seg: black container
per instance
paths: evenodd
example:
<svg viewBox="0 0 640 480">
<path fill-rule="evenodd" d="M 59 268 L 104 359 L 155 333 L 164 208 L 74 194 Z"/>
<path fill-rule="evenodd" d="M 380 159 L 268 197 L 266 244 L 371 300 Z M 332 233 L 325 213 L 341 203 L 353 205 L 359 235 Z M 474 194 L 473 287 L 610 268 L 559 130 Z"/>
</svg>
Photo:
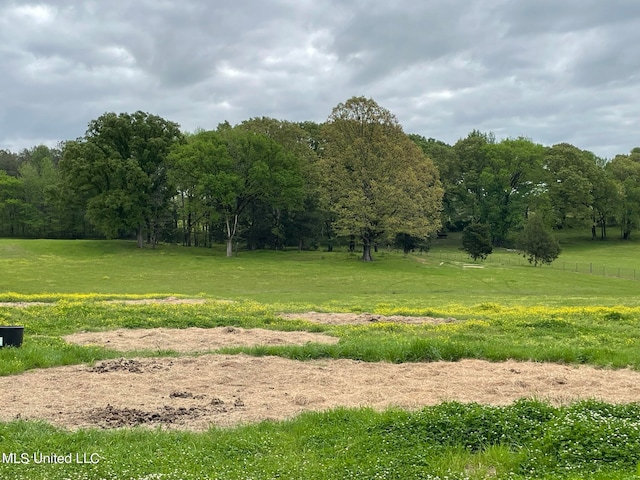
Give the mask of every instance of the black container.
<svg viewBox="0 0 640 480">
<path fill-rule="evenodd" d="M 18 347 L 22 345 L 23 340 L 24 326 L 0 326 L 0 348 L 11 346 Z"/>
</svg>

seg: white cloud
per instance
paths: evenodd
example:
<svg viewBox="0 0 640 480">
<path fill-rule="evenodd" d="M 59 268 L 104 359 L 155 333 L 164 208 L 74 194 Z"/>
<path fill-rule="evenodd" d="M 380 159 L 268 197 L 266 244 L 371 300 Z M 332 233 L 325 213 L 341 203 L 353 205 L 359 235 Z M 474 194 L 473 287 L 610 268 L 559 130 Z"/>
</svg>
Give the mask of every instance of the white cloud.
<svg viewBox="0 0 640 480">
<path fill-rule="evenodd" d="M 26 23 L 33 24 L 40 26 L 50 23 L 54 20 L 55 14 L 54 8 L 51 6 L 43 4 L 29 4 L 25 5 L 19 5 L 9 9 L 7 13 L 8 18 L 12 19 L 22 20 Z"/>
<path fill-rule="evenodd" d="M 229 2 L 155 0 L 95 2 L 77 0 L 6 1 L 0 4 L 0 91 L 0 148 L 14 149 L 82 136 L 88 122 L 106 111 L 148 111 L 179 123 L 186 129 L 213 128 L 225 119 L 233 123 L 263 115 L 292 120 L 324 121 L 336 104 L 356 95 L 370 96 L 397 115 L 405 130 L 453 143 L 473 129 L 492 130 L 502 137 L 524 135 L 544 144 L 566 141 L 609 157 L 637 146 L 640 74 L 640 57 L 635 53 L 640 36 L 640 3 L 635 0 L 520 0 L 516 2 L 504 0 L 363 1 L 241 0 Z"/>
</svg>

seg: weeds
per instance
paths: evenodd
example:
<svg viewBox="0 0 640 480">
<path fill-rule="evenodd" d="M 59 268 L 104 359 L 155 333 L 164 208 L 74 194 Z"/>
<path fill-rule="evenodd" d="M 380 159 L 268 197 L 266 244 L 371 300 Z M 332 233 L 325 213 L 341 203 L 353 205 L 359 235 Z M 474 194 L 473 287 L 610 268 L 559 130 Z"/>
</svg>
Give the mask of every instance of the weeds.
<svg viewBox="0 0 640 480">
<path fill-rule="evenodd" d="M 140 428 L 109 431 L 90 430 L 67 432 L 40 423 L 18 421 L 0 425 L 0 448 L 6 460 L 0 464 L 0 477 L 4 479 L 152 479 L 243 479 L 247 478 L 404 479 L 500 478 L 506 479 L 553 478 L 633 478 L 640 458 L 640 404 L 616 406 L 588 400 L 566 407 L 556 407 L 534 400 L 522 400 L 505 407 L 494 407 L 475 404 L 447 403 L 413 412 L 394 410 L 378 412 L 368 409 L 337 409 L 325 412 L 307 413 L 287 422 L 266 422 L 227 430 L 213 429 L 204 433 L 170 432 Z M 38 464 L 33 461 L 33 453 L 73 454 L 73 464 Z M 8 462 L 6 457 L 12 452 L 29 455 L 29 463 Z M 95 454 L 96 463 L 79 464 L 74 461 L 78 453 L 89 459 Z"/>
</svg>

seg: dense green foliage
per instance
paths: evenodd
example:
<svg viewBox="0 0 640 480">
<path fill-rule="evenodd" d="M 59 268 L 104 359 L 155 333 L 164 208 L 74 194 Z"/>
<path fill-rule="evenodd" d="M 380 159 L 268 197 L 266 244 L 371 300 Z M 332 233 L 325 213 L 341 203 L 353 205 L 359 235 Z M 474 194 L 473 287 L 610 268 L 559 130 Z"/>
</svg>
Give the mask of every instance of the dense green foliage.
<svg viewBox="0 0 640 480">
<path fill-rule="evenodd" d="M 262 204 L 271 206 L 266 216 L 273 217 L 273 224 L 277 226 L 282 210 L 291 209 L 303 199 L 303 182 L 298 158 L 284 150 L 282 146 L 267 136 L 259 135 L 247 130 L 222 127 L 218 132 L 202 132 L 190 137 L 185 145 L 177 145 L 171 153 L 172 173 L 179 195 L 180 213 L 186 245 L 190 246 L 196 224 L 203 224 L 208 227 L 209 237 L 204 245 L 211 243 L 216 224 L 223 224 L 228 256 L 232 256 L 233 242 L 238 230 L 240 216 L 251 207 Z"/>
<path fill-rule="evenodd" d="M 621 238 L 628 238 L 639 223 L 637 194 L 640 151 L 634 149 L 630 155 L 619 155 L 611 161 L 597 157 L 592 153 L 565 143 L 545 147 L 525 138 L 507 139 L 497 142 L 494 136 L 473 130 L 469 135 L 452 146 L 416 135 L 409 135 L 437 165 L 444 188 L 443 222 L 448 229 L 461 230 L 470 223 L 481 223 L 490 225 L 493 246 L 511 246 L 530 213 L 534 212 L 553 220 L 553 227 L 558 229 L 579 228 L 592 224 L 598 228 L 602 239 L 607 238 L 607 226 L 615 225 L 621 229 Z"/>
<path fill-rule="evenodd" d="M 159 241 L 200 247 L 226 241 L 228 254 L 236 246 L 251 249 L 296 247 L 305 250 L 361 243 L 367 260 L 371 245 L 386 246 L 404 238 L 404 245 L 426 245 L 441 223 L 448 231 L 461 231 L 471 223 L 488 224 L 493 246 L 511 247 L 532 212 L 551 220 L 553 229 L 592 227 L 598 229 L 600 239 L 607 239 L 608 227 L 620 228 L 620 238 L 629 239 L 640 223 L 640 148 L 607 161 L 567 143 L 546 147 L 525 138 L 496 140 L 494 134 L 473 131 L 453 145 L 416 135 L 406 135 L 393 115 L 370 99 L 355 97 L 337 106 L 323 124 L 254 118 L 233 126 L 223 122 L 214 132 L 181 133 L 175 123 L 147 113 L 121 114 L 107 113 L 91 121 L 83 137 L 51 149 L 41 145 L 18 153 L 0 151 L 0 236 L 35 238 L 136 238 L 154 245 Z"/>
<path fill-rule="evenodd" d="M 475 260 L 479 259 L 484 260 L 492 253 L 493 249 L 490 234 L 490 229 L 488 225 L 474 223 L 469 225 L 463 230 L 462 239 L 463 248 L 468 255 Z"/>
<path fill-rule="evenodd" d="M 326 142 L 325 150 L 319 164 L 323 173 L 321 185 L 324 192 L 325 202 L 334 218 L 335 229 L 343 236 L 352 235 L 360 240 L 363 246 L 362 260 L 370 262 L 372 247 L 380 241 L 392 242 L 396 235 L 403 233 L 420 238 L 427 238 L 435 233 L 440 226 L 440 211 L 442 192 L 436 169 L 430 159 L 423 154 L 403 132 L 395 117 L 389 112 L 372 101 L 361 97 L 352 99 L 334 109 L 323 131 Z"/>
<path fill-rule="evenodd" d="M 178 125 L 154 115 L 137 112 L 131 115 L 108 113 L 91 122 L 83 140 L 66 143 L 60 165 L 62 184 L 72 204 L 86 209 L 86 216 L 95 228 L 109 238 L 116 238 L 129 232 L 136 232 L 138 246 L 142 248 L 145 232 L 150 243 L 154 244 L 170 218 L 168 214 L 169 203 L 174 194 L 168 183 L 166 158 L 171 147 L 182 139 Z"/>
<path fill-rule="evenodd" d="M 536 266 L 539 264 L 549 264 L 557 258 L 561 250 L 560 245 L 551 232 L 545 225 L 541 216 L 536 215 L 529 218 L 525 226 L 518 239 L 517 245 L 529 262 Z"/>
<path fill-rule="evenodd" d="M 623 238 L 628 239 L 632 231 L 640 226 L 640 148 L 634 148 L 630 155 L 618 155 L 611 162 L 606 165 L 606 171 L 609 175 L 612 183 L 618 191 L 617 201 L 618 223 L 620 227 Z"/>
</svg>

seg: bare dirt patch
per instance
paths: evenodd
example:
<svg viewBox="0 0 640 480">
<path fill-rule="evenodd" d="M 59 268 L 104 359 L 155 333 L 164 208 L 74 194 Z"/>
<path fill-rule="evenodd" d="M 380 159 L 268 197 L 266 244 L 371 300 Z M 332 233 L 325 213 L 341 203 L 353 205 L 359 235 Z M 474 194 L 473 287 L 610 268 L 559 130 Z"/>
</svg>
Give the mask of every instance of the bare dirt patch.
<svg viewBox="0 0 640 480">
<path fill-rule="evenodd" d="M 170 296 L 171 297 L 159 298 L 133 299 L 111 300 L 106 300 L 107 303 L 112 303 L 129 304 L 133 305 L 138 304 L 201 304 L 207 302 L 207 299 L 197 298 L 181 298 Z M 37 301 L 31 302 L 23 302 L 0 302 L 0 307 L 14 307 L 23 308 L 33 306 L 48 306 L 55 305 L 55 302 L 41 302 Z M 217 302 L 230 302 L 232 301 L 221 300 L 217 300 Z"/>
<path fill-rule="evenodd" d="M 43 306 L 52 305 L 52 303 L 46 302 L 0 302 L 0 307 L 13 307 L 24 308 L 32 306 Z"/>
<path fill-rule="evenodd" d="M 72 366 L 30 371 L 20 375 L 0 378 L 0 420 L 24 419 L 43 419 L 56 425 L 73 429 L 89 427 L 110 428 L 145 426 L 202 431 L 212 425 L 229 426 L 265 420 L 281 420 L 309 410 L 324 410 L 340 406 L 349 407 L 369 406 L 381 410 L 392 406 L 411 409 L 452 400 L 500 405 L 510 403 L 519 398 L 537 398 L 560 404 L 586 398 L 595 398 L 614 403 L 640 401 L 640 372 L 629 370 L 607 370 L 588 367 L 513 361 L 494 363 L 478 360 L 451 362 L 391 364 L 382 362 L 368 363 L 349 360 L 319 360 L 300 362 L 277 357 L 252 357 L 245 355 L 204 355 L 197 357 L 120 359 L 103 361 L 91 366 Z M 287 332 L 229 327 L 210 329 L 153 329 L 82 333 L 64 337 L 67 341 L 82 344 L 96 344 L 123 351 L 146 349 L 186 352 L 204 352 L 225 346 L 267 344 L 303 344 L 309 342 L 337 342 L 338 338 L 307 332 Z M 309 312 L 280 316 L 330 324 L 364 324 L 383 321 L 413 324 L 433 324 L 457 321 L 451 318 L 413 317 Z"/>
<path fill-rule="evenodd" d="M 338 338 L 318 333 L 300 331 L 284 332 L 256 328 L 250 329 L 227 326 L 228 327 L 172 329 L 166 328 L 142 329 L 120 329 L 102 332 L 87 332 L 74 334 L 63 337 L 67 342 L 83 345 L 97 345 L 120 351 L 149 350 L 171 350 L 182 353 L 189 352 L 204 352 L 224 347 L 239 346 L 272 345 L 318 343 L 338 343 Z"/>
<path fill-rule="evenodd" d="M 397 315 L 389 316 L 367 313 L 322 313 L 313 312 L 295 313 L 283 313 L 279 314 L 280 317 L 288 319 L 301 319 L 316 323 L 331 324 L 368 324 L 378 322 L 387 322 L 409 324 L 432 324 L 451 323 L 457 321 L 455 318 L 438 318 L 422 316 L 403 316 Z"/>
<path fill-rule="evenodd" d="M 101 362 L 93 366 L 80 365 L 29 371 L 23 374 L 0 378 L 0 420 L 7 421 L 17 418 L 42 419 L 67 428 L 96 427 L 109 428 L 138 425 L 179 429 L 204 430 L 211 425 L 228 426 L 264 420 L 289 418 L 307 410 L 324 410 L 340 406 L 351 407 L 366 406 L 382 409 L 392 406 L 413 409 L 452 400 L 503 405 L 524 397 L 534 397 L 561 404 L 584 398 L 595 398 L 614 403 L 640 401 L 640 372 L 628 370 L 607 370 L 588 367 L 513 361 L 494 363 L 478 360 L 451 362 L 392 364 L 388 363 L 368 363 L 349 360 L 318 360 L 302 362 L 276 357 L 253 357 L 245 355 L 203 355 L 198 357 L 121 359 Z"/>
<path fill-rule="evenodd" d="M 206 299 L 198 298 L 187 298 L 168 297 L 164 298 L 150 298 L 144 299 L 122 300 L 111 300 L 107 303 L 114 303 L 129 304 L 133 305 L 138 304 L 201 304 L 206 302 Z"/>
</svg>

